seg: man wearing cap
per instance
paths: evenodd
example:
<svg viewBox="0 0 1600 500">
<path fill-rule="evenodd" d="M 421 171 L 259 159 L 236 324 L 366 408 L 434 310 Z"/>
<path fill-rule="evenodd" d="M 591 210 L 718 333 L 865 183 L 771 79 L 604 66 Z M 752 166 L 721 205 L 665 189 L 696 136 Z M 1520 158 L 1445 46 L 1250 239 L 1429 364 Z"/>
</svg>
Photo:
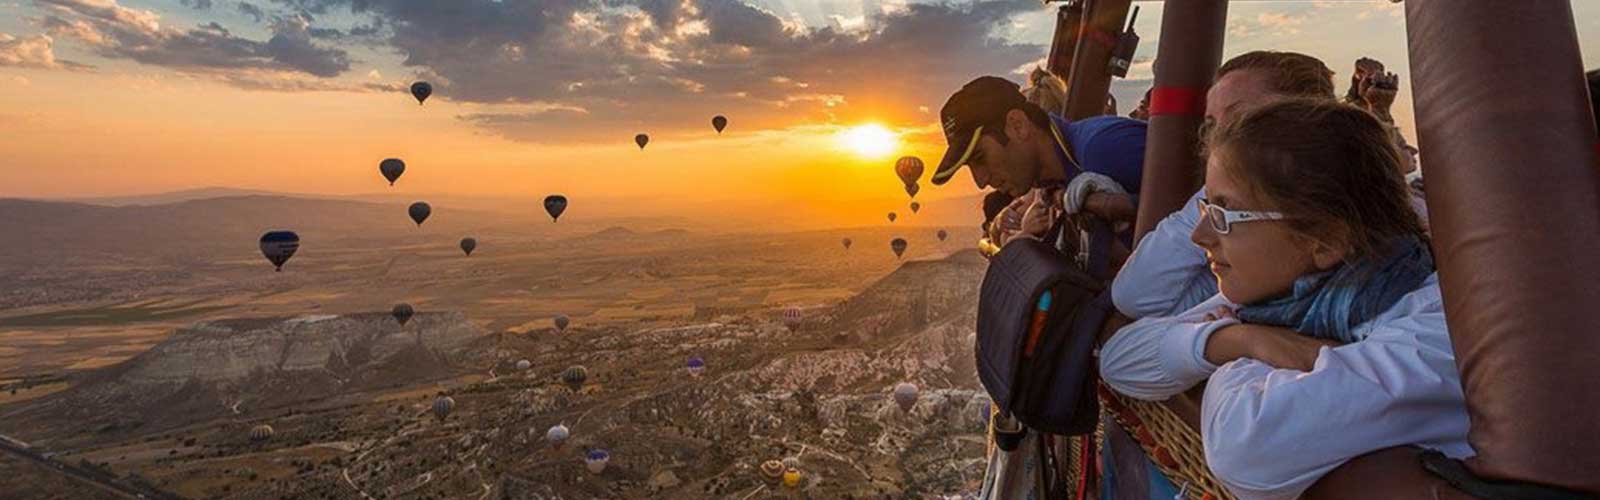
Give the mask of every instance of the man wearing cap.
<svg viewBox="0 0 1600 500">
<path fill-rule="evenodd" d="M 943 185 L 963 166 L 971 167 L 973 179 L 979 188 L 991 187 L 1033 206 L 1011 206 L 1007 210 L 1050 208 L 1072 214 L 1085 210 L 1113 222 L 1130 222 L 1135 214 L 1136 196 L 1141 181 L 1146 131 L 1145 122 L 1122 117 L 1102 116 L 1073 121 L 1049 113 L 1025 100 L 1017 84 L 998 77 L 987 76 L 972 80 L 950 98 L 941 110 L 941 120 L 949 147 L 930 180 L 935 185 Z M 1065 196 L 1025 196 L 1035 187 L 1065 187 Z M 1024 221 L 1022 233 L 1038 236 L 1047 228 Z M 1028 217 L 1023 219 L 1048 220 L 1054 217 Z"/>
</svg>

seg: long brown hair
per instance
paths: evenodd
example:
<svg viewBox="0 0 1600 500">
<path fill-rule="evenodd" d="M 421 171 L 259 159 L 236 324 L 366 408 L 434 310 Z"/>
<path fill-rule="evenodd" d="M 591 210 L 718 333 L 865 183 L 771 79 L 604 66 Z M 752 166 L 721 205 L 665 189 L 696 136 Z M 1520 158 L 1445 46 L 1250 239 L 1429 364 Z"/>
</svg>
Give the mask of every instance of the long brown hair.
<svg viewBox="0 0 1600 500">
<path fill-rule="evenodd" d="M 1212 130 L 1206 139 L 1208 152 L 1225 160 L 1228 174 L 1271 206 L 1264 208 L 1283 212 L 1291 218 L 1285 222 L 1298 233 L 1323 242 L 1348 244 L 1353 258 L 1381 248 L 1398 235 L 1423 235 L 1420 219 L 1411 208 L 1409 194 L 1400 171 L 1404 161 L 1387 128 L 1366 110 L 1324 99 L 1301 99 L 1281 100 L 1240 114 Z"/>
</svg>

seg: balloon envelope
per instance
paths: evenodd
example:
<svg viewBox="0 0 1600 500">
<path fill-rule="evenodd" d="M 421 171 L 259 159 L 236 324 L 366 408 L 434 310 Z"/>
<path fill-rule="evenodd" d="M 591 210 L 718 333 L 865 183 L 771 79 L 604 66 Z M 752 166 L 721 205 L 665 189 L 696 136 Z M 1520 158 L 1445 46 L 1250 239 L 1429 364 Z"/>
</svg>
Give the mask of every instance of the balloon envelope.
<svg viewBox="0 0 1600 500">
<path fill-rule="evenodd" d="M 783 313 L 783 319 L 786 325 L 792 328 L 796 327 L 803 322 L 803 311 L 798 307 L 792 306 L 785 309 Z"/>
<path fill-rule="evenodd" d="M 559 424 L 550 428 L 547 432 L 545 437 L 547 442 L 553 447 L 559 449 L 570 436 L 570 430 L 565 426 Z"/>
<path fill-rule="evenodd" d="M 299 238 L 297 234 L 291 231 L 271 231 L 264 234 L 259 241 L 260 249 L 264 256 L 275 266 L 276 270 L 281 271 L 282 266 L 292 257 L 299 247 Z"/>
<path fill-rule="evenodd" d="M 802 477 L 801 472 L 797 469 L 789 469 L 784 472 L 782 479 L 784 486 L 793 488 L 798 486 Z"/>
<path fill-rule="evenodd" d="M 920 186 L 916 183 L 909 183 L 905 185 L 905 189 L 908 195 L 914 198 L 920 190 Z"/>
<path fill-rule="evenodd" d="M 425 81 L 416 81 L 409 87 L 412 94 L 421 105 L 432 93 L 433 91 L 431 84 Z"/>
<path fill-rule="evenodd" d="M 891 242 L 891 248 L 897 257 L 901 257 L 909 244 L 902 238 L 894 238 Z"/>
<path fill-rule="evenodd" d="M 889 212 L 887 215 L 888 220 L 892 223 L 896 220 L 898 216 L 895 212 Z"/>
<path fill-rule="evenodd" d="M 646 145 L 649 141 L 649 135 L 641 133 L 635 136 L 635 142 L 642 151 Z"/>
<path fill-rule="evenodd" d="M 248 436 L 251 441 L 265 441 L 270 439 L 274 436 L 275 432 L 271 426 L 262 424 L 264 425 L 258 425 L 250 429 Z"/>
<path fill-rule="evenodd" d="M 845 249 L 849 249 L 852 245 L 853 243 L 851 239 L 849 238 L 843 238 L 842 243 Z"/>
<path fill-rule="evenodd" d="M 528 370 L 531 366 L 531 361 L 524 359 L 518 361 L 515 366 L 519 370 Z"/>
<path fill-rule="evenodd" d="M 562 380 L 567 384 L 576 387 L 580 387 L 587 379 L 587 372 L 586 368 L 580 365 L 575 365 L 565 370 L 562 375 Z"/>
<path fill-rule="evenodd" d="M 402 303 L 394 306 L 392 310 L 392 316 L 403 326 L 411 319 L 415 312 L 413 307 L 410 304 Z"/>
<path fill-rule="evenodd" d="M 914 201 L 910 203 L 910 208 L 913 213 L 918 213 L 921 206 L 919 202 Z"/>
<path fill-rule="evenodd" d="M 699 357 L 692 357 L 687 360 L 687 370 L 692 375 L 697 376 L 704 372 L 706 365 L 703 359 Z"/>
<path fill-rule="evenodd" d="M 610 457 L 609 452 L 603 449 L 595 449 L 589 451 L 585 457 L 585 463 L 588 470 L 593 473 L 598 474 L 604 471 L 609 461 Z"/>
<path fill-rule="evenodd" d="M 918 182 L 924 170 L 924 166 L 923 162 L 920 158 L 913 156 L 905 156 L 896 161 L 895 168 L 896 173 L 905 185 L 912 185 Z"/>
<path fill-rule="evenodd" d="M 724 130 L 728 123 L 727 118 L 721 115 L 716 115 L 718 116 L 713 117 L 712 122 L 714 129 L 720 134 Z"/>
<path fill-rule="evenodd" d="M 763 462 L 760 467 L 761 474 L 771 482 L 776 482 L 780 480 L 785 472 L 785 468 L 781 461 L 775 459 Z"/>
<path fill-rule="evenodd" d="M 476 239 L 471 237 L 461 239 L 460 243 L 460 247 L 468 257 L 473 252 L 477 245 Z"/>
<path fill-rule="evenodd" d="M 405 164 L 402 160 L 395 158 L 389 158 L 381 161 L 379 166 L 381 175 L 389 182 L 391 186 L 402 176 L 405 170 Z"/>
<path fill-rule="evenodd" d="M 936 234 L 937 238 L 941 241 L 945 241 L 949 235 L 946 230 L 940 229 Z"/>
<path fill-rule="evenodd" d="M 431 207 L 428 203 L 419 201 L 414 203 L 408 207 L 408 214 L 413 221 L 419 226 L 428 218 L 431 213 Z"/>
<path fill-rule="evenodd" d="M 439 396 L 434 402 L 432 408 L 432 412 L 438 420 L 445 420 L 452 411 L 455 405 L 455 401 L 451 398 L 447 396 Z"/>
<path fill-rule="evenodd" d="M 570 318 L 564 314 L 559 314 L 554 317 L 553 322 L 559 333 L 564 331 L 570 323 Z"/>
<path fill-rule="evenodd" d="M 550 195 L 545 198 L 543 204 L 546 211 L 552 217 L 553 221 L 558 220 L 559 218 L 566 209 L 568 205 L 568 199 L 562 195 Z"/>
<path fill-rule="evenodd" d="M 907 382 L 903 382 L 895 386 L 893 393 L 893 398 L 902 411 L 909 411 L 913 406 L 917 400 L 919 392 L 918 387 L 914 384 Z"/>
</svg>

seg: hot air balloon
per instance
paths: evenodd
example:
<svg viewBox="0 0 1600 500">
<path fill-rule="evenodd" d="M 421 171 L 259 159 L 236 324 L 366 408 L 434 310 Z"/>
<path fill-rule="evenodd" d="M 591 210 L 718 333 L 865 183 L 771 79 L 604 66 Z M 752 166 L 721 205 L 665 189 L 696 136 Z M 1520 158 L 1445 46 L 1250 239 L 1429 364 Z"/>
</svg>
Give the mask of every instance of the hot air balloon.
<svg viewBox="0 0 1600 500">
<path fill-rule="evenodd" d="M 902 238 L 894 238 L 891 242 L 891 248 L 892 250 L 898 258 L 902 256 L 908 245 L 908 243 Z"/>
<path fill-rule="evenodd" d="M 389 158 L 381 161 L 379 167 L 381 175 L 388 180 L 391 186 L 403 175 L 406 167 L 403 160 L 395 158 Z"/>
<path fill-rule="evenodd" d="M 248 438 L 252 441 L 260 442 L 271 439 L 275 433 L 274 429 L 269 425 L 262 424 L 252 427 L 248 433 Z"/>
<path fill-rule="evenodd" d="M 897 219 L 898 215 L 894 212 L 890 212 L 887 214 L 887 218 L 891 223 L 893 222 Z"/>
<path fill-rule="evenodd" d="M 783 313 L 783 321 L 791 330 L 797 328 L 803 321 L 803 317 L 802 310 L 798 307 L 792 306 L 785 309 Z"/>
<path fill-rule="evenodd" d="M 921 206 L 919 202 L 911 202 L 909 207 L 914 214 L 919 212 Z"/>
<path fill-rule="evenodd" d="M 563 382 L 570 386 L 575 390 L 582 387 L 587 378 L 587 369 L 581 365 L 575 365 L 565 370 L 561 375 Z"/>
<path fill-rule="evenodd" d="M 402 303 L 394 306 L 392 310 L 392 316 L 403 326 L 411 319 L 415 312 L 414 308 L 410 304 Z"/>
<path fill-rule="evenodd" d="M 555 449 L 561 449 L 563 445 L 570 435 L 569 429 L 563 425 L 559 424 L 550 428 L 547 432 L 545 436 L 546 441 Z"/>
<path fill-rule="evenodd" d="M 419 201 L 410 205 L 408 209 L 408 213 L 411 219 L 419 226 L 428 218 L 431 213 L 431 206 L 425 202 Z"/>
<path fill-rule="evenodd" d="M 642 151 L 645 147 L 649 141 L 649 135 L 641 133 L 635 136 L 635 141 L 638 146 Z"/>
<path fill-rule="evenodd" d="M 545 209 L 555 222 L 567 208 L 568 202 L 566 197 L 562 195 L 550 195 L 545 198 L 543 203 Z"/>
<path fill-rule="evenodd" d="M 783 484 L 787 487 L 793 488 L 798 487 L 802 478 L 802 473 L 797 469 L 792 468 L 785 471 L 782 477 Z"/>
<path fill-rule="evenodd" d="M 687 371 L 692 376 L 698 377 L 704 372 L 706 365 L 703 359 L 699 357 L 690 357 L 687 362 Z"/>
<path fill-rule="evenodd" d="M 920 186 L 916 183 L 909 183 L 905 185 L 905 191 L 907 192 L 908 196 L 914 198 L 916 194 L 920 191 Z"/>
<path fill-rule="evenodd" d="M 770 484 L 776 484 L 781 481 L 785 471 L 785 469 L 781 461 L 775 459 L 763 462 L 760 467 L 760 471 L 764 479 Z"/>
<path fill-rule="evenodd" d="M 524 359 L 516 362 L 516 369 L 520 371 L 528 370 L 531 366 L 531 361 Z"/>
<path fill-rule="evenodd" d="M 473 252 L 477 245 L 476 239 L 471 237 L 465 237 L 460 242 L 460 247 L 468 257 Z"/>
<path fill-rule="evenodd" d="M 903 382 L 896 385 L 893 391 L 893 399 L 903 412 L 909 411 L 914 405 L 918 398 L 919 391 L 917 385 L 907 382 Z"/>
<path fill-rule="evenodd" d="M 940 229 L 942 230 L 937 231 L 936 236 L 940 241 L 944 241 L 948 238 L 948 234 L 946 230 Z"/>
<path fill-rule="evenodd" d="M 564 332 L 570 323 L 570 318 L 564 314 L 558 314 L 553 319 L 554 324 L 558 332 Z"/>
<path fill-rule="evenodd" d="M 727 118 L 721 115 L 717 115 L 712 118 L 712 123 L 715 130 L 720 134 L 728 124 Z"/>
<path fill-rule="evenodd" d="M 791 456 L 783 458 L 782 464 L 786 470 L 789 469 L 798 469 L 800 466 L 800 460 L 798 456 Z"/>
<path fill-rule="evenodd" d="M 913 156 L 907 156 L 899 158 L 895 165 L 895 171 L 904 184 L 909 185 L 917 184 L 924 170 L 924 164 L 920 158 Z"/>
<path fill-rule="evenodd" d="M 412 94 L 416 99 L 420 105 L 432 94 L 433 88 L 428 82 L 422 81 L 416 81 L 409 87 Z"/>
<path fill-rule="evenodd" d="M 267 259 L 274 265 L 276 270 L 281 272 L 281 268 L 294 254 L 297 250 L 299 245 L 299 238 L 297 234 L 291 231 L 271 231 L 264 234 L 259 241 L 260 250 Z"/>
<path fill-rule="evenodd" d="M 447 396 L 440 396 L 434 400 L 432 407 L 432 411 L 436 418 L 441 421 L 447 418 L 452 411 L 455 405 L 455 401 L 451 398 Z"/>
<path fill-rule="evenodd" d="M 610 459 L 610 453 L 603 449 L 593 449 L 588 452 L 585 457 L 585 463 L 587 468 L 591 473 L 598 474 L 602 473 L 605 469 Z"/>
<path fill-rule="evenodd" d="M 849 238 L 843 238 L 842 243 L 845 249 L 849 249 L 853 243 L 851 239 Z"/>
</svg>

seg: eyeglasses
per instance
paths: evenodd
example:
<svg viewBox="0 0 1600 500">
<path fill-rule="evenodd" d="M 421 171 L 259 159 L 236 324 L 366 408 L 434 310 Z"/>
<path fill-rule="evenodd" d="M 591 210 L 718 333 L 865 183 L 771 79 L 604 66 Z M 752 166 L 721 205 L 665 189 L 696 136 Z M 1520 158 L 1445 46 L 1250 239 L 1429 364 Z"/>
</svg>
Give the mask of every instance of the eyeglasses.
<svg viewBox="0 0 1600 500">
<path fill-rule="evenodd" d="M 1280 212 L 1268 211 L 1239 211 L 1229 210 L 1210 203 L 1208 199 L 1202 198 L 1196 201 L 1202 219 L 1206 220 L 1218 234 L 1229 234 L 1231 230 L 1231 225 L 1235 223 L 1288 219 L 1289 218 Z"/>
</svg>

